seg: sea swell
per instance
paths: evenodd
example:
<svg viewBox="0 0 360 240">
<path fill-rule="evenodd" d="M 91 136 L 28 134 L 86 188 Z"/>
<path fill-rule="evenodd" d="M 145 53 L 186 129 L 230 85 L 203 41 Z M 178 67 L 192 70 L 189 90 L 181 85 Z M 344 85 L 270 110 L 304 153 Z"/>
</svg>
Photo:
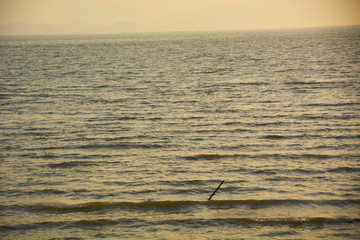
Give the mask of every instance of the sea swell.
<svg viewBox="0 0 360 240">
<path fill-rule="evenodd" d="M 235 227 L 262 227 L 266 226 L 277 227 L 297 227 L 320 228 L 324 228 L 336 225 L 339 225 L 343 227 L 353 227 L 355 228 L 360 226 L 360 218 L 326 218 L 320 217 L 314 218 L 303 217 L 299 218 L 223 218 L 205 219 L 201 218 L 197 219 L 176 219 L 163 221 L 149 220 L 134 218 L 106 219 L 86 219 L 74 221 L 58 221 L 48 222 L 50 221 L 35 222 L 24 224 L 18 224 L 0 225 L 0 228 L 3 233 L 15 231 L 55 229 L 70 229 L 74 228 L 83 229 L 104 228 L 120 226 L 131 229 L 143 227 L 172 226 L 178 227 L 180 226 L 189 228 L 210 227 L 218 227 L 222 226 Z"/>
<path fill-rule="evenodd" d="M 352 153 L 337 155 L 339 154 L 327 154 L 305 153 L 301 154 L 287 153 L 255 153 L 257 152 L 252 153 L 248 152 L 250 153 L 244 153 L 236 154 L 238 153 L 230 154 L 205 153 L 200 154 L 185 156 L 181 157 L 184 159 L 189 160 L 219 160 L 229 158 L 234 159 L 245 158 L 268 159 L 268 158 L 279 159 L 279 158 L 286 159 L 294 159 L 292 160 L 301 159 L 332 159 L 346 156 L 351 157 L 358 158 L 358 154 L 352 154 Z"/>
<path fill-rule="evenodd" d="M 15 211 L 38 212 L 57 213 L 61 214 L 65 213 L 88 212 L 98 212 L 119 210 L 144 211 L 182 211 L 205 207 L 205 208 L 218 209 L 229 209 L 238 207 L 257 208 L 264 208 L 284 206 L 288 207 L 312 205 L 321 206 L 332 206 L 336 207 L 349 206 L 360 206 L 360 199 L 330 200 L 307 200 L 285 199 L 250 200 L 222 200 L 200 201 L 155 201 L 133 202 L 93 202 L 69 205 L 67 204 L 51 204 L 15 205 L 0 205 L 0 210 L 5 211 L 10 210 Z"/>
</svg>

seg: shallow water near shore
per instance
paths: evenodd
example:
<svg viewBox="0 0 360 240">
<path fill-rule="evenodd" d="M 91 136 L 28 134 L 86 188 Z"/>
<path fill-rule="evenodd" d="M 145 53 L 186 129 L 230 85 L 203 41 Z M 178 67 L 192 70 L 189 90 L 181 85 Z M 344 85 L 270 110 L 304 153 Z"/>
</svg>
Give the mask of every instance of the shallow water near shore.
<svg viewBox="0 0 360 240">
<path fill-rule="evenodd" d="M 231 32 L 159 33 L 109 35 L 0 37 L 0 163 L 1 169 L 0 194 L 0 238 L 5 239 L 358 239 L 360 235 L 360 101 L 360 27 L 354 27 Z M 206 201 L 222 180 L 226 180 L 211 201 Z"/>
</svg>

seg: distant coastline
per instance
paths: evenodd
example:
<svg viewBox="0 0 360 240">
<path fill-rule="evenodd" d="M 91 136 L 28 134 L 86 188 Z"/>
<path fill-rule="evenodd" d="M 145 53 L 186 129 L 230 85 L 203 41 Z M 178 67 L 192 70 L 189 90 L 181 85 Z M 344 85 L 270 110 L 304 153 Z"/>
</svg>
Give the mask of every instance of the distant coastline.
<svg viewBox="0 0 360 240">
<path fill-rule="evenodd" d="M 174 28 L 167 26 L 150 27 L 146 25 L 139 24 L 128 22 L 121 22 L 108 26 L 101 26 L 85 23 L 57 25 L 47 24 L 26 24 L 19 22 L 21 23 L 0 24 L 0 36 L 23 35 L 85 35 L 110 34 L 133 33 L 160 32 L 193 32 L 202 31 L 206 32 L 221 31 L 236 31 L 259 30 L 290 29 L 285 27 L 273 28 L 260 28 L 238 29 L 198 29 L 186 30 Z M 360 25 L 335 25 L 331 26 L 312 26 L 296 27 L 291 29 L 325 28 L 352 27 L 360 27 Z"/>
</svg>

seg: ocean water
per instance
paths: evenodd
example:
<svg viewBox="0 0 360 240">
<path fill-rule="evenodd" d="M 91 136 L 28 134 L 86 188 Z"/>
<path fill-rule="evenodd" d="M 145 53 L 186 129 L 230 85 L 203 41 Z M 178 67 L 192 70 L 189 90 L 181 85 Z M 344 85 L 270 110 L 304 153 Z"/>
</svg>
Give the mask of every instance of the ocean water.
<svg viewBox="0 0 360 240">
<path fill-rule="evenodd" d="M 154 33 L 111 35 L 47 36 L 24 36 L 0 38 L 0 235 L 0 239 L 360 239 L 360 27 L 334 28 L 225 32 Z M 223 184 L 209 202 L 209 197 L 223 179 Z"/>
</svg>

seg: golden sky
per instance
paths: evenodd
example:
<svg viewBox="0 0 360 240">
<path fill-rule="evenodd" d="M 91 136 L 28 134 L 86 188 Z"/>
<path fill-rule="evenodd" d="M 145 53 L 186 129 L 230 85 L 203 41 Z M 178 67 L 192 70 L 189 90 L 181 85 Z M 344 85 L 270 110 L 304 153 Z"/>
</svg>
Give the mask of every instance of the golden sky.
<svg viewBox="0 0 360 240">
<path fill-rule="evenodd" d="M 349 25 L 360 25 L 360 0 L 0 0 L 0 25 L 17 23 L 32 24 L 68 25 L 79 24 L 91 24 L 99 26 L 109 26 L 121 22 L 126 22 L 148 26 L 149 30 L 169 31 L 218 30 L 258 29 L 326 26 Z"/>
</svg>

